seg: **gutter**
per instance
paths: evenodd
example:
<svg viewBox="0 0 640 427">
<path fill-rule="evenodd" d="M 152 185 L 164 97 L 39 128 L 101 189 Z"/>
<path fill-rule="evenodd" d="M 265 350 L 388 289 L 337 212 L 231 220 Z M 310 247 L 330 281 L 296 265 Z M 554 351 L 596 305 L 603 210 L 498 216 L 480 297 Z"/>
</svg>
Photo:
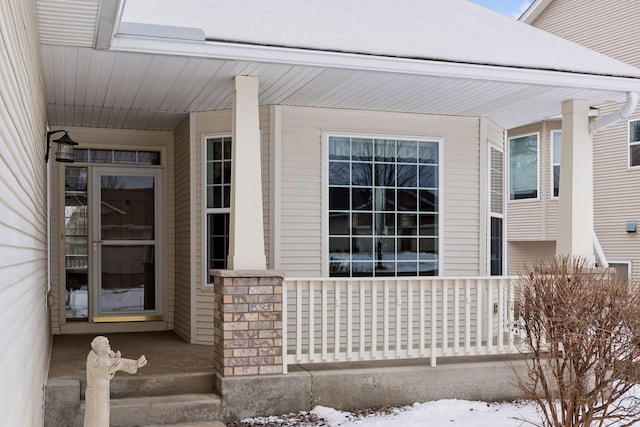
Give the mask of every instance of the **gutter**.
<svg viewBox="0 0 640 427">
<path fill-rule="evenodd" d="M 639 97 L 638 93 L 634 92 L 627 92 L 625 105 L 620 109 L 589 124 L 589 139 L 592 151 L 592 142 L 594 134 L 620 121 L 628 118 L 637 108 Z M 601 267 L 608 268 L 609 265 L 594 228 L 592 240 L 593 240 L 594 253 L 598 262 Z M 591 196 L 593 198 L 593 190 Z"/>
</svg>

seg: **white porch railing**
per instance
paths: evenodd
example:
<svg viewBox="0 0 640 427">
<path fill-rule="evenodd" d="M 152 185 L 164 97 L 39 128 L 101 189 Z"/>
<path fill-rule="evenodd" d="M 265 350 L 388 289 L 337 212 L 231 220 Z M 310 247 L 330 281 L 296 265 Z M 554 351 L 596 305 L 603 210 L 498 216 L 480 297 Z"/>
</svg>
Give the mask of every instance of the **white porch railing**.
<svg viewBox="0 0 640 427">
<path fill-rule="evenodd" d="M 415 278 L 285 279 L 283 286 L 283 367 L 286 374 L 288 364 L 299 364 L 420 358 L 430 358 L 430 364 L 435 368 L 437 357 L 487 355 L 518 353 L 517 336 L 514 321 L 515 277 L 440 277 L 436 278 Z"/>
</svg>

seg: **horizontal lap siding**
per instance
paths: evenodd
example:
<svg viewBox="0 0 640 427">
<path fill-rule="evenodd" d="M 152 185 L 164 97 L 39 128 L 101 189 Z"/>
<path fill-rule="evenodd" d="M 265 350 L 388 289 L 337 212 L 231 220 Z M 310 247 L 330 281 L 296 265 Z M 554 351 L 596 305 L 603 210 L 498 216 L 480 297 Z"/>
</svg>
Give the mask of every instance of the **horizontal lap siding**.
<svg viewBox="0 0 640 427">
<path fill-rule="evenodd" d="M 190 126 L 190 119 L 186 118 L 175 130 L 175 186 L 176 190 L 175 197 L 176 214 L 175 225 L 176 240 L 175 255 L 176 270 L 175 281 L 175 331 L 187 341 L 191 341 L 191 272 L 192 268 L 191 239 L 191 185 Z"/>
<path fill-rule="evenodd" d="M 6 426 L 34 426 L 43 424 L 43 387 L 46 379 L 51 341 L 46 295 L 47 289 L 47 230 L 46 167 L 43 161 L 45 144 L 44 138 L 46 117 L 43 77 L 39 53 L 35 5 L 33 1 L 5 0 L 0 5 L 0 234 L 0 325 L 4 325 L 0 338 L 0 412 Z"/>
<path fill-rule="evenodd" d="M 444 271 L 440 274 L 475 275 L 479 270 L 479 202 L 480 198 L 479 120 L 475 118 L 342 110 L 282 107 L 282 128 L 281 221 L 282 239 L 281 243 L 282 267 L 290 277 L 322 277 L 322 139 L 323 131 L 362 134 L 384 134 L 389 135 L 442 138 L 444 154 L 444 182 L 441 186 L 444 201 L 442 238 L 444 243 L 443 251 Z"/>
<path fill-rule="evenodd" d="M 640 238 L 637 233 L 625 233 L 626 221 L 640 221 L 640 169 L 628 169 L 628 121 L 624 120 L 594 135 L 594 214 L 595 228 L 606 257 L 611 260 L 632 262 L 633 275 L 640 276 Z M 640 66 L 640 52 L 637 47 L 640 40 L 640 28 L 637 24 L 637 14 L 638 2 L 634 0 L 599 1 L 585 0 L 554 0 L 534 22 L 534 26 L 635 66 Z M 604 116 L 620 108 L 622 104 L 608 104 L 599 107 L 599 116 Z M 640 111 L 637 110 L 630 119 L 640 119 Z"/>
<path fill-rule="evenodd" d="M 508 275 L 516 275 L 521 274 L 526 266 L 531 266 L 536 262 L 542 260 L 547 260 L 553 258 L 555 254 L 555 241 L 538 241 L 534 242 L 509 242 L 508 245 L 509 256 L 508 263 Z"/>
<path fill-rule="evenodd" d="M 229 110 L 209 112 L 195 113 L 196 127 L 196 150 L 195 174 L 196 224 L 196 252 L 195 257 L 196 279 L 194 285 L 196 294 L 195 313 L 195 342 L 203 344 L 213 344 L 214 334 L 213 320 L 214 308 L 214 298 L 213 285 L 207 286 L 205 282 L 205 266 L 206 248 L 204 238 L 206 231 L 206 226 L 204 210 L 206 201 L 203 186 L 206 178 L 203 169 L 203 159 L 206 154 L 203 142 L 203 137 L 208 134 L 232 133 L 232 112 Z M 262 158 L 262 178 L 265 253 L 267 257 L 267 266 L 269 262 L 269 230 L 270 195 L 269 191 L 270 175 L 269 141 L 270 129 L 269 107 L 260 107 L 260 118 Z"/>
</svg>

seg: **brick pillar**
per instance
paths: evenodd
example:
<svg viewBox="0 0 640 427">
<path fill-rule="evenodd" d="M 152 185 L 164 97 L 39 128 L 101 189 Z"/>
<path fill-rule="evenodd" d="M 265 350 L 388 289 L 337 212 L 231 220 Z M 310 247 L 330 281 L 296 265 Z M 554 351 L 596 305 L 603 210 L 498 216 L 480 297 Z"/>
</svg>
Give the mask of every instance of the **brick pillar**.
<svg viewBox="0 0 640 427">
<path fill-rule="evenodd" d="M 266 374 L 282 374 L 282 320 L 282 290 L 283 272 L 275 270 L 258 270 L 252 271 L 230 270 L 212 270 L 211 273 L 214 277 L 215 302 L 214 310 L 214 339 L 216 370 L 218 374 L 225 377 Z"/>
</svg>

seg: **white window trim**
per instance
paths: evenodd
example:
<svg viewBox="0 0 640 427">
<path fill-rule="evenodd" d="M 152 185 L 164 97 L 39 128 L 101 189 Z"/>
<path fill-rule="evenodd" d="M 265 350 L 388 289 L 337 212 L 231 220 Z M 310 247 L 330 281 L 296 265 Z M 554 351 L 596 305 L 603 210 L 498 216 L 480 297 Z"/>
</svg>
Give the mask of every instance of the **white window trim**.
<svg viewBox="0 0 640 427">
<path fill-rule="evenodd" d="M 232 137 L 232 132 L 223 132 L 221 133 L 213 133 L 203 134 L 201 141 L 202 150 L 201 169 L 202 213 L 203 213 L 201 222 L 202 226 L 201 234 L 202 238 L 202 265 L 203 283 L 205 288 L 213 288 L 214 284 L 209 281 L 208 254 L 208 237 L 207 233 L 208 225 L 208 214 L 227 213 L 231 212 L 231 208 L 207 208 L 207 139 Z"/>
<path fill-rule="evenodd" d="M 549 178 L 550 176 L 550 186 L 549 184 L 550 192 L 550 200 L 558 200 L 559 198 L 558 196 L 554 196 L 554 167 L 556 164 L 553 157 L 554 151 L 554 134 L 562 134 L 562 129 L 555 129 L 551 130 L 549 135 L 550 139 L 549 147 L 550 149 L 549 157 L 550 171 Z M 560 166 L 560 164 L 557 165 Z"/>
<path fill-rule="evenodd" d="M 532 133 L 516 135 L 508 138 L 507 145 L 507 166 L 506 168 L 508 172 L 507 177 L 507 192 L 506 197 L 509 204 L 527 203 L 541 200 L 540 181 L 540 165 L 541 161 L 540 150 L 540 132 L 532 132 Z M 530 136 L 532 135 L 536 135 L 537 141 L 537 178 L 537 197 L 534 198 L 511 200 L 510 196 L 511 194 L 511 188 L 510 184 L 511 178 L 511 173 L 510 148 L 511 140 L 524 137 Z"/>
<path fill-rule="evenodd" d="M 328 255 L 329 245 L 329 226 L 328 222 L 329 210 L 329 137 L 367 138 L 376 139 L 390 139 L 416 141 L 430 141 L 438 143 L 438 268 L 439 276 L 444 276 L 444 226 L 443 212 L 444 202 L 444 141 L 442 137 L 437 137 L 393 134 L 333 131 L 322 130 L 321 163 L 321 183 L 322 187 L 321 198 L 321 233 L 322 237 L 321 242 L 321 273 L 323 277 L 330 277 L 329 272 L 329 259 Z"/>
<path fill-rule="evenodd" d="M 640 141 L 631 141 L 630 134 L 631 122 L 640 122 L 640 118 L 637 118 L 628 120 L 627 125 L 627 134 L 626 136 L 627 140 L 627 144 L 626 148 L 627 152 L 627 170 L 640 170 L 640 165 L 631 166 L 631 147 L 636 145 L 640 145 Z"/>
<path fill-rule="evenodd" d="M 631 280 L 633 276 L 632 267 L 632 261 L 628 260 L 618 261 L 620 260 L 608 260 L 609 265 L 614 264 L 626 264 L 628 267 L 627 272 L 628 270 L 628 279 Z"/>
<path fill-rule="evenodd" d="M 501 275 L 505 275 L 507 263 L 507 253 L 506 249 L 507 241 L 507 230 L 506 225 L 507 221 L 507 217 L 505 213 L 506 209 L 506 204 L 508 200 L 508 195 L 506 191 L 505 179 L 507 175 L 505 169 L 505 148 L 490 142 L 488 152 L 488 165 L 489 201 L 488 199 L 489 215 L 486 227 L 488 231 L 486 244 L 487 248 L 486 264 L 487 262 L 487 276 L 490 276 L 491 268 L 491 218 L 502 218 L 502 270 Z M 503 179 L 502 205 L 503 209 L 502 213 L 493 212 L 491 208 L 491 150 L 493 149 L 503 154 L 503 169 L 502 173 Z"/>
</svg>

